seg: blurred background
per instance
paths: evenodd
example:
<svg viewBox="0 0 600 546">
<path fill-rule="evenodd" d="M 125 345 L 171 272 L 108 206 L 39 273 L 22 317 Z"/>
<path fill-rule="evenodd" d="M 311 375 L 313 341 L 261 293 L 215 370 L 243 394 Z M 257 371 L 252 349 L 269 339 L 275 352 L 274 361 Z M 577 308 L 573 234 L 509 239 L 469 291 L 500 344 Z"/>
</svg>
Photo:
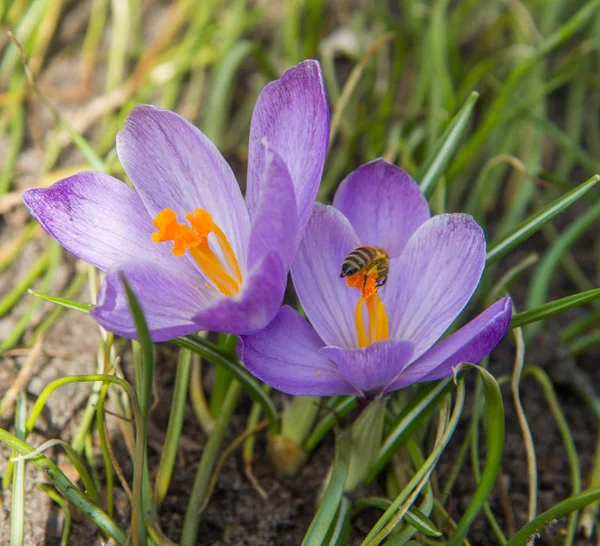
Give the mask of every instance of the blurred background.
<svg viewBox="0 0 600 546">
<path fill-rule="evenodd" d="M 360 164 L 381 156 L 416 176 L 455 114 L 466 104 L 475 104 L 460 145 L 430 199 L 433 212 L 460 211 L 472 214 L 485 227 L 489 245 L 505 236 L 524 219 L 600 171 L 600 2 L 571 0 L 439 0 L 435 1 L 339 0 L 0 0 L 0 389 L 3 426 L 12 419 L 12 404 L 19 389 L 37 395 L 49 381 L 66 374 L 93 372 L 100 334 L 92 320 L 28 295 L 27 289 L 90 302 L 98 284 L 97 274 L 59 248 L 30 218 L 21 201 L 23 189 L 45 186 L 83 169 L 102 170 L 126 180 L 115 153 L 115 136 L 133 105 L 146 102 L 179 112 L 211 138 L 233 166 L 242 186 L 245 176 L 249 123 L 256 97 L 264 85 L 304 58 L 318 58 L 324 71 L 332 115 L 331 143 L 319 197 L 327 203 L 341 180 Z M 600 389 L 600 306 L 590 305 L 525 329 L 527 362 L 542 366 L 551 378 L 575 442 L 576 455 L 564 453 L 561 434 L 549 414 L 544 393 L 532 380 L 523 384 L 521 393 L 536 443 L 540 475 L 539 507 L 545 510 L 572 492 L 574 466 L 585 483 L 598 458 L 594 454 L 600 412 L 595 390 Z M 598 285 L 600 267 L 599 202 L 596 189 L 487 271 L 484 290 L 501 280 L 513 295 L 518 312 Z M 313 497 L 326 467 L 316 464 L 295 482 L 283 483 L 273 496 L 298 500 L 252 508 L 251 489 L 234 465 L 225 471 L 230 489 L 249 493 L 245 501 L 233 498 L 224 485 L 220 502 L 207 512 L 208 537 L 222 537 L 226 526 L 232 544 L 288 544 L 274 537 L 290 532 L 289 544 L 299 544 L 293 528 L 305 529 L 313 515 Z M 503 522 L 507 503 L 513 505 L 517 527 L 527 520 L 527 473 L 517 419 L 508 399 L 505 478 L 512 496 L 491 501 Z M 50 403 L 43 435 L 68 437 L 87 399 L 87 393 L 68 386 L 63 397 Z M 28 492 L 30 545 L 57 534 L 49 501 L 31 482 Z M 164 528 L 180 528 L 188 476 L 180 472 Z M 446 510 L 464 510 L 474 483 L 470 475 L 458 484 Z M 489 366 L 493 374 L 510 373 L 514 354 L 508 349 Z M 482 520 L 474 525 L 472 544 L 488 544 L 493 536 Z M 167 351 L 161 371 L 166 400 L 174 369 Z M 198 445 L 193 431 L 181 457 L 196 461 Z M 160 446 L 160 430 L 167 417 L 158 415 L 154 441 Z M 0 511 L 0 543 L 7 525 L 7 511 Z M 441 461 L 440 474 L 456 455 L 456 450 Z M 243 536 L 257 537 L 255 542 L 241 542 Z M 581 544 L 596 543 L 581 536 Z"/>
</svg>

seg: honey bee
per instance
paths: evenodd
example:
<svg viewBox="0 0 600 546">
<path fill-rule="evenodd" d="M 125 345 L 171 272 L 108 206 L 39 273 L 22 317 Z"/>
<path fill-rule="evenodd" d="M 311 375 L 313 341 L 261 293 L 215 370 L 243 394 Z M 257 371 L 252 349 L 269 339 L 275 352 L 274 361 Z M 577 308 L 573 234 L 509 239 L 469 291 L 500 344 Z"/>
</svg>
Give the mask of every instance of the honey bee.
<svg viewBox="0 0 600 546">
<path fill-rule="evenodd" d="M 364 270 L 363 291 L 364 295 L 367 279 L 371 277 L 375 277 L 376 281 L 375 287 L 381 287 L 386 283 L 389 269 L 389 258 L 386 251 L 378 247 L 364 245 L 357 248 L 350 253 L 342 263 L 340 278 L 354 275 Z"/>
</svg>

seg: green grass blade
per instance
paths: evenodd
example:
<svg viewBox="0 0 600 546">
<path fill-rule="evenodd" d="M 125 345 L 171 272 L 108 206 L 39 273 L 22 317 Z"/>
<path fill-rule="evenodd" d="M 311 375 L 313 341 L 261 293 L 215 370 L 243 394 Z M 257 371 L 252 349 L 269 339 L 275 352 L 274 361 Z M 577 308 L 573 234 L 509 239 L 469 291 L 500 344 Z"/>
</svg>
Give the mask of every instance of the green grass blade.
<svg viewBox="0 0 600 546">
<path fill-rule="evenodd" d="M 304 447 L 307 451 L 311 451 L 316 448 L 327 433 L 335 426 L 339 419 L 347 415 L 356 408 L 356 398 L 353 396 L 343 396 L 334 405 L 330 407 L 331 411 L 320 421 L 315 425 L 311 434 L 305 442 Z"/>
<path fill-rule="evenodd" d="M 322 546 L 330 528 L 335 520 L 336 513 L 343 497 L 345 483 L 349 468 L 351 449 L 351 434 L 347 431 L 338 434 L 336 444 L 336 454 L 333 468 L 328 485 L 318 510 L 302 542 L 302 546 Z"/>
<path fill-rule="evenodd" d="M 28 306 L 26 310 L 21 316 L 12 330 L 0 343 L 0 354 L 16 345 L 21 338 L 23 334 L 31 324 L 34 314 L 38 309 L 41 303 L 39 300 L 34 300 Z M 62 253 L 62 247 L 55 241 L 51 241 L 50 245 L 50 254 L 46 270 L 40 282 L 40 288 L 44 291 L 48 290 L 55 277 L 56 271 L 59 265 Z"/>
<path fill-rule="evenodd" d="M 154 363 L 154 349 L 149 329 L 139 302 L 131 289 L 124 276 L 121 276 L 126 291 L 129 307 L 134 320 L 141 348 L 142 364 L 142 377 L 137 377 L 136 380 L 138 386 L 138 392 L 140 407 L 146 426 L 152 399 L 152 387 Z"/>
<path fill-rule="evenodd" d="M 88 374 L 90 375 L 69 376 L 60 378 L 50 383 L 42 390 L 30 412 L 25 429 L 25 438 L 32 431 L 38 418 L 41 414 L 49 397 L 57 389 L 67 384 L 79 382 L 103 382 L 116 384 L 124 390 L 130 399 L 135 421 L 136 431 L 135 460 L 143 461 L 145 448 L 145 444 L 142 440 L 143 420 L 135 391 L 129 383 L 122 379 L 112 375 L 98 374 Z M 133 490 L 134 502 L 140 503 L 141 494 L 142 464 L 134 466 Z M 92 518 L 101 529 L 107 524 L 103 518 L 110 519 L 106 513 L 102 512 L 98 516 L 99 520 Z M 137 520 L 137 510 L 132 515 L 132 529 L 135 530 L 139 524 Z M 27 450 L 17 451 L 19 455 L 28 455 L 34 450 L 29 445 Z M 0 441 L 3 441 L 2 432 L 9 434 L 0 429 Z M 39 460 L 37 456 L 31 459 L 34 463 Z M 45 472 L 45 465 L 38 465 Z M 63 491 L 56 483 L 55 484 L 59 490 Z M 71 500 L 71 496 L 65 495 Z M 69 487 L 74 488 L 71 484 Z"/>
<path fill-rule="evenodd" d="M 432 194 L 436 187 L 460 142 L 461 137 L 466 129 L 476 103 L 479 97 L 478 93 L 473 91 L 465 103 L 457 113 L 448 126 L 436 144 L 432 154 L 424 163 L 416 174 L 416 178 L 424 195 L 428 197 Z"/>
<path fill-rule="evenodd" d="M 590 328 L 600 323 L 600 308 L 597 308 L 589 313 L 579 318 L 572 321 L 562 330 L 560 339 L 561 343 L 568 343 Z"/>
<path fill-rule="evenodd" d="M 229 109 L 232 103 L 231 99 L 233 90 L 234 78 L 242 62 L 257 49 L 257 45 L 249 41 L 240 41 L 225 56 L 214 70 L 215 78 L 210 86 L 206 106 L 206 117 L 202 127 L 206 135 L 218 146 L 222 139 Z"/>
<path fill-rule="evenodd" d="M 414 527 L 418 531 L 428 536 L 435 537 L 440 537 L 442 534 L 431 520 L 420 510 L 412 505 L 408 510 L 405 517 L 407 522 Z M 391 501 L 386 498 L 372 497 L 374 498 L 366 498 L 358 499 L 354 504 L 353 516 L 357 515 L 361 512 L 369 508 L 374 507 L 384 511 L 390 507 Z"/>
<path fill-rule="evenodd" d="M 69 505 L 56 491 L 46 484 L 38 483 L 38 487 L 48 495 L 53 501 L 57 503 L 63 512 L 64 522 L 60 546 L 68 546 L 68 541 L 71 525 L 71 514 Z"/>
<path fill-rule="evenodd" d="M 131 289 L 123 274 L 121 278 L 124 285 L 130 310 L 133 317 L 141 349 L 142 364 L 141 369 L 141 377 L 136 377 L 136 382 L 142 419 L 142 429 L 136 441 L 141 441 L 144 447 L 141 460 L 136 457 L 134 464 L 134 490 L 141 485 L 141 502 L 138 508 L 141 512 L 139 522 L 152 521 L 153 517 L 152 503 L 153 499 L 150 482 L 147 457 L 146 438 L 153 393 L 154 357 L 154 349 L 150 332 L 141 307 L 135 295 Z M 147 539 L 146 526 L 142 524 L 137 528 L 140 544 L 146 544 Z M 141 484 L 136 484 L 136 479 L 141 479 Z M 134 501 L 133 510 L 137 509 Z M 134 495 L 135 499 L 139 498 Z"/>
<path fill-rule="evenodd" d="M 596 175 L 566 194 L 560 197 L 542 209 L 525 220 L 500 241 L 496 243 L 488 250 L 487 257 L 487 265 L 494 263 L 525 240 L 538 231 L 542 226 L 571 205 L 588 192 L 600 179 L 600 175 Z"/>
<path fill-rule="evenodd" d="M 10 526 L 10 546 L 24 546 L 25 506 L 25 461 L 20 460 L 15 465 L 15 470 L 13 475 Z M 17 400 L 15 412 L 15 428 L 16 434 L 19 440 L 25 440 L 25 435 L 26 411 L 27 407 L 26 399 L 22 391 Z"/>
<path fill-rule="evenodd" d="M 373 527 L 360 546 L 377 546 L 391 533 L 399 522 L 405 517 L 406 513 L 414 501 L 415 497 L 425 485 L 453 434 L 458 424 L 464 405 L 464 395 L 465 391 L 463 381 L 459 381 L 457 387 L 457 394 L 452 414 L 445 427 L 446 415 L 446 405 L 442 406 L 436 441 L 433 449 L 426 461 L 417 471 L 408 483 Z"/>
<path fill-rule="evenodd" d="M 529 375 L 533 376 L 542 387 L 547 403 L 554 417 L 565 447 L 570 469 L 572 488 L 572 494 L 577 494 L 581 492 L 581 486 L 582 482 L 579 458 L 569 426 L 564 414 L 561 409 L 554 387 L 550 378 L 542 369 L 536 366 L 529 366 L 524 369 L 523 378 Z M 574 542 L 578 513 L 574 512 L 570 515 L 567 531 L 567 536 L 564 543 L 565 546 L 570 546 Z"/>
<path fill-rule="evenodd" d="M 0 172 L 0 196 L 4 195 L 10 188 L 12 177 L 13 179 L 15 165 L 18 158 L 21 147 L 23 143 L 24 123 L 24 108 L 20 105 L 14 109 L 10 134 L 10 143 L 9 148 L 4 154 L 3 165 Z M 15 91 L 20 93 L 20 89 L 13 88 L 22 86 L 22 81 L 19 79 L 19 85 L 15 85 L 11 86 Z"/>
<path fill-rule="evenodd" d="M 572 222 L 561 234 L 544 256 L 536 270 L 531 283 L 526 303 L 527 308 L 535 308 L 544 304 L 549 290 L 550 282 L 554 272 L 558 266 L 561 258 L 565 251 L 573 245 L 597 220 L 600 216 L 600 199 L 584 213 Z M 527 335 L 530 336 L 538 332 L 542 325 L 541 321 L 529 326 L 526 330 Z"/>
<path fill-rule="evenodd" d="M 342 546 L 346 544 L 348 539 L 351 528 L 352 504 L 350 500 L 345 497 L 342 497 L 336 516 L 336 518 L 331 527 L 328 539 L 329 539 L 328 546 Z"/>
<path fill-rule="evenodd" d="M 127 536 L 106 514 L 76 487 L 58 467 L 55 463 L 43 455 L 39 454 L 29 460 L 42 471 L 58 490 L 85 515 L 89 518 L 104 532 L 115 540 L 119 546 L 124 546 L 127 542 Z M 12 449 L 20 456 L 31 454 L 35 450 L 26 443 L 20 440 L 3 429 L 0 429 L 0 441 Z"/>
<path fill-rule="evenodd" d="M 443 535 L 436 527 L 432 521 L 420 510 L 416 506 L 411 506 L 406 513 L 406 521 L 418 531 L 430 537 L 439 537 Z"/>
<path fill-rule="evenodd" d="M 445 379 L 434 386 L 426 390 L 418 396 L 407 406 L 394 426 L 385 439 L 382 446 L 377 460 L 371 469 L 366 479 L 366 483 L 370 483 L 385 466 L 389 462 L 400 446 L 404 444 L 407 440 L 429 414 L 441 403 L 444 398 L 454 387 L 452 379 Z"/>
<path fill-rule="evenodd" d="M 579 337 L 574 340 L 569 344 L 568 349 L 571 354 L 575 356 L 587 352 L 592 348 L 600 344 L 600 332 L 590 332 Z"/>
<path fill-rule="evenodd" d="M 255 401 L 261 405 L 269 422 L 269 430 L 271 434 L 277 434 L 279 430 L 278 414 L 274 404 L 269 396 L 264 390 L 259 382 L 250 373 L 235 356 L 227 355 L 220 351 L 210 342 L 196 335 L 190 335 L 172 340 L 176 345 L 190 350 L 216 365 L 226 368 L 241 384 L 244 389 Z"/>
<path fill-rule="evenodd" d="M 486 440 L 487 454 L 485 466 L 480 481 L 467 509 L 462 517 L 448 542 L 448 546 L 457 546 L 462 544 L 474 519 L 481 510 L 495 484 L 501 464 L 504 442 L 504 410 L 500 388 L 495 378 L 484 368 L 477 366 L 473 366 L 480 374 L 483 380 L 486 403 L 486 418 L 487 428 Z"/>
<path fill-rule="evenodd" d="M 516 314 L 512 318 L 510 326 L 512 328 L 520 327 L 528 324 L 543 320 L 566 311 L 580 306 L 590 302 L 600 297 L 600 288 L 587 291 L 549 302 L 533 309 Z"/>
<path fill-rule="evenodd" d="M 545 527 L 556 522 L 558 519 L 570 514 L 592 503 L 600 500 L 600 488 L 586 490 L 576 495 L 571 496 L 555 505 L 532 520 L 519 530 L 517 534 L 509 540 L 506 546 L 522 546 L 526 544 Z"/>
<path fill-rule="evenodd" d="M 58 305 L 60 305 L 69 309 L 73 309 L 85 313 L 89 313 L 89 310 L 94 306 L 91 304 L 87 304 L 64 298 L 49 295 L 45 294 L 29 289 L 28 293 L 37 297 L 43 300 L 49 301 Z"/>
<path fill-rule="evenodd" d="M 7 292 L 0 300 L 0 317 L 4 316 L 11 310 L 21 297 L 34 282 L 44 271 L 47 267 L 49 262 L 52 249 L 48 248 L 36 261 L 29 269 L 26 275 Z"/>
<path fill-rule="evenodd" d="M 204 448 L 198 467 L 189 501 L 187 507 L 180 542 L 180 546 L 193 546 L 197 544 L 198 533 L 201 519 L 200 514 L 208 499 L 209 484 L 226 434 L 229 428 L 231 419 L 236 408 L 241 394 L 241 383 L 233 381 L 230 386 L 220 412 L 216 419 L 214 427 Z"/>
<path fill-rule="evenodd" d="M 98 505 L 98 494 L 95 486 L 79 454 L 73 449 L 71 445 L 64 441 L 59 439 L 52 439 L 45 442 L 37 448 L 35 450 L 32 454 L 18 458 L 16 462 L 17 469 L 21 461 L 29 459 L 34 456 L 55 446 L 59 445 L 64 448 L 68 458 L 82 481 L 86 492 L 92 502 Z"/>
<path fill-rule="evenodd" d="M 590 20 L 594 12 L 600 5 L 600 1 L 596 0 L 585 4 L 561 27 L 542 41 L 533 55 L 527 57 L 515 66 L 503 86 L 501 92 L 494 102 L 484 119 L 459 153 L 449 169 L 448 176 L 451 180 L 457 177 L 473 159 L 490 134 L 499 124 L 507 106 L 514 97 L 515 88 L 525 75 L 530 74 L 532 69 L 548 54 L 566 41 L 577 32 Z"/>
<path fill-rule="evenodd" d="M 181 349 L 178 362 L 173 397 L 167 430 L 162 453 L 156 477 L 155 488 L 155 502 L 156 506 L 160 506 L 166 495 L 170 483 L 171 477 L 175 464 L 184 418 L 191 367 L 192 354 L 189 350 Z"/>
</svg>

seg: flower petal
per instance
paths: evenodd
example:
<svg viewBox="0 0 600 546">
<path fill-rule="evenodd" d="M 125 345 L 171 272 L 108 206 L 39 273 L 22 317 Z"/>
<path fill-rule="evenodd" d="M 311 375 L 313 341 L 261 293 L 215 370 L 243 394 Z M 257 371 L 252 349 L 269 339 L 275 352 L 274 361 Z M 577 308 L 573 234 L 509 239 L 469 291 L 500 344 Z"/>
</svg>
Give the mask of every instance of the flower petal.
<svg viewBox="0 0 600 546">
<path fill-rule="evenodd" d="M 154 229 L 150 218 L 141 200 L 135 191 L 122 182 L 108 175 L 89 171 L 85 171 L 59 181 L 46 189 L 32 189 L 24 192 L 23 199 L 31 214 L 49 234 L 53 236 L 62 246 L 80 258 L 103 270 L 107 269 L 117 262 L 132 260 L 159 260 L 181 268 L 182 272 L 191 276 L 198 275 L 198 271 L 189 260 L 176 259 L 166 246 L 153 244 L 151 234 Z"/>
<path fill-rule="evenodd" d="M 125 277 L 140 304 L 154 342 L 161 342 L 200 330 L 194 319 L 199 310 L 210 305 L 213 297 L 212 293 L 201 285 L 195 286 L 182 277 L 154 263 L 136 261 L 117 265 L 109 270 L 98 294 L 98 305 L 91 310 L 92 316 L 107 330 L 124 337 L 136 339 L 137 334 L 134 322 L 130 312 L 127 297 L 121 275 Z"/>
<path fill-rule="evenodd" d="M 361 293 L 354 288 L 347 287 L 344 279 L 340 278 L 341 265 L 346 256 L 359 245 L 358 238 L 347 219 L 337 209 L 316 203 L 314 207 L 292 266 L 291 271 L 296 292 L 305 312 L 311 323 L 325 344 L 348 349 L 358 348 L 356 330 L 354 318 L 356 305 Z"/>
<path fill-rule="evenodd" d="M 288 168 L 294 184 L 298 209 L 300 232 L 304 229 L 317 194 L 328 145 L 329 135 L 329 111 L 325 86 L 319 63 L 313 59 L 301 63 L 284 73 L 281 78 L 268 84 L 261 92 L 258 98 L 251 121 L 246 201 L 252 215 L 258 205 L 260 193 L 259 189 L 266 163 L 266 159 L 263 141 L 267 142 L 282 157 Z"/>
<path fill-rule="evenodd" d="M 340 210 L 348 219 L 354 228 L 362 244 L 381 247 L 387 250 L 390 257 L 395 257 L 399 255 L 409 239 L 419 226 L 430 218 L 429 206 L 416 182 L 400 168 L 382 159 L 378 159 L 360 167 L 350 174 L 341 184 L 335 195 L 333 206 Z"/>
<path fill-rule="evenodd" d="M 476 364 L 492 351 L 504 336 L 510 324 L 512 312 L 512 300 L 507 296 L 493 304 L 482 313 L 453 334 L 441 341 L 415 361 L 408 365 L 399 377 L 385 390 L 388 392 L 399 389 L 416 382 L 432 381 L 452 375 L 457 366 L 465 362 Z"/>
<path fill-rule="evenodd" d="M 245 279 L 241 293 L 236 298 L 220 298 L 216 304 L 198 313 L 195 318 L 200 330 L 210 330 L 225 333 L 238 334 L 249 334 L 266 327 L 276 314 L 282 302 L 287 282 L 287 275 L 280 258 L 276 253 L 272 252 L 264 257 Z"/>
<path fill-rule="evenodd" d="M 373 391 L 385 386 L 397 376 L 399 372 L 410 359 L 414 348 L 412 343 L 400 341 L 383 341 L 368 346 L 362 349 L 343 349 L 335 347 L 325 347 L 320 351 L 337 364 L 340 374 L 351 384 L 363 392 Z"/>
<path fill-rule="evenodd" d="M 185 214 L 197 208 L 204 208 L 211 214 L 215 222 L 227 236 L 243 272 L 245 271 L 250 228 L 248 213 L 240 190 L 232 170 L 212 142 L 194 126 L 177 114 L 153 106 L 141 105 L 133 109 L 126 120 L 124 129 L 117 134 L 117 152 L 124 169 L 133 182 L 149 213 L 154 218 L 162 209 L 171 208 L 177 213 L 180 222 L 184 222 Z"/>
<path fill-rule="evenodd" d="M 312 396 L 326 396 L 346 394 L 356 394 L 356 390 L 340 376 L 335 365 L 319 351 L 323 343 L 314 330 L 295 310 L 285 304 L 279 311 L 271 323 L 264 329 L 254 334 L 241 337 L 238 347 L 238 354 L 252 374 L 276 389 L 289 394 Z"/>
<path fill-rule="evenodd" d="M 296 200 L 292 181 L 286 165 L 278 154 L 271 149 L 267 149 L 267 160 L 260 190 L 260 197 L 252 218 L 252 227 L 248 263 L 250 268 L 269 251 L 277 252 L 281 258 L 284 269 L 288 270 L 299 243 L 297 239 L 298 223 Z"/>
<path fill-rule="evenodd" d="M 390 262 L 390 269 L 387 283 L 380 293 L 388 314 L 391 339 L 412 341 L 415 345 L 414 359 L 424 353 L 446 330 L 462 310 L 471 297 L 478 284 L 484 268 L 486 249 L 484 234 L 481 228 L 472 217 L 462 214 L 443 214 L 432 218 L 419 227 L 407 244 L 401 255 Z"/>
</svg>

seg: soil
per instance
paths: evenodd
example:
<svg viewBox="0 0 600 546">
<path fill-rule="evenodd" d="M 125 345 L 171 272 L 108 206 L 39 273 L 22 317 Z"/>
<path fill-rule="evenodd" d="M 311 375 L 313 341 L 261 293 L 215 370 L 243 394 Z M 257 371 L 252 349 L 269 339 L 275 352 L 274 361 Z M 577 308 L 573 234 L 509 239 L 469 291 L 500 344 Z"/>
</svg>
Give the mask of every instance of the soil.
<svg viewBox="0 0 600 546">
<path fill-rule="evenodd" d="M 253 468 L 257 479 L 268 494 L 268 499 L 262 499 L 244 473 L 239 451 L 228 459 L 219 477 L 209 505 L 202 515 L 199 545 L 294 546 L 300 544 L 316 510 L 316 497 L 333 455 L 332 441 L 328 439 L 312 455 L 297 477 L 284 479 L 274 475 L 259 442 Z M 569 385 L 575 373 L 585 374 L 589 385 L 600 385 L 599 352 L 593 351 L 575 360 L 563 354 L 557 342 L 560 327 L 582 311 L 548 320 L 545 330 L 527 346 L 527 362 L 541 366 L 551 376 L 578 450 L 584 484 L 592 464 L 598 429 L 597 420 Z M 71 311 L 65 311 L 47 336 L 27 390 L 31 402 L 51 380 L 68 375 L 94 372 L 99 331 L 92 319 Z M 531 378 L 522 384 L 521 397 L 535 442 L 539 477 L 538 513 L 571 495 L 570 471 L 561 438 L 540 388 Z M 167 498 L 160 511 L 160 524 L 167 536 L 178 541 L 201 447 L 206 440 L 188 407 L 184 430 L 186 438 Z M 505 387 L 506 438 L 502 471 L 517 528 L 526 523 L 528 496 L 527 468 L 522 438 L 509 390 Z M 31 464 L 26 466 L 26 545 L 31 546 L 58 546 L 63 522 L 62 512 L 35 485 L 44 479 Z M 70 438 L 77 426 L 89 392 L 88 385 L 65 386 L 51 398 L 39 426 L 30 437 L 31 445 L 38 445 L 49 438 Z M 159 444 L 166 428 L 175 370 L 174 352 L 161 349 L 156 385 L 160 401 L 152 416 L 155 444 Z M 31 243 L 11 267 L 0 275 L 0 293 L 4 293 L 19 280 L 48 244 L 49 238 L 44 235 Z M 37 183 L 42 157 L 40 146 L 30 137 L 16 168 L 15 184 L 20 189 Z M 452 492 L 450 515 L 457 520 L 468 506 L 475 487 L 468 460 Z M 23 207 L 14 207 L 0 218 L 0 249 L 21 230 L 28 219 Z M 75 512 L 69 545 L 99 545 L 104 543 L 96 528 Z M 0 395 L 12 384 L 29 351 L 16 351 L 4 356 L 0 365 Z M 469 412 L 468 407 L 461 426 L 441 460 L 436 474 L 442 488 L 455 459 L 468 422 Z M 507 338 L 493 354 L 489 368 L 496 376 L 511 373 L 514 355 L 513 343 Z M 474 523 L 468 538 L 472 545 L 497 544 L 484 517 L 480 515 Z M 77 262 L 70 256 L 65 256 L 49 291 L 59 294 L 74 273 Z M 26 295 L 9 315 L 0 319 L 0 340 L 12 329 L 32 298 Z M 367 512 L 353 522 L 350 544 L 358 544 L 377 516 L 376 512 Z M 43 134 L 51 123 L 48 113 L 34 105 L 30 111 L 29 122 L 32 134 Z M 63 57 L 49 63 L 44 75 L 46 82 L 63 81 L 70 67 Z M 10 495 L 4 495 L 0 516 L 0 544 L 7 544 L 10 519 Z M 250 403 L 243 398 L 225 445 L 229 444 L 243 428 Z M 125 471 L 129 472 L 126 450 L 113 419 L 111 423 L 112 442 Z M 550 545 L 564 530 L 567 521 L 563 519 L 542 532 L 537 544 Z M 505 503 L 501 502 L 496 489 L 490 498 L 490 505 L 502 528 L 506 530 Z M 504 271 L 528 252 L 545 248 L 542 238 L 533 238 L 518 254 L 507 259 Z M 117 487 L 116 506 L 123 528 L 127 525 L 127 500 L 123 491 Z M 572 293 L 573 289 L 564 279 L 557 278 L 550 295 L 550 300 Z M 576 260 L 589 266 L 589 241 L 583 240 L 573 249 Z M 65 23 L 63 36 L 71 36 L 85 18 L 73 15 L 69 24 Z M 83 108 L 83 104 L 66 102 L 57 104 L 66 116 Z M 526 279 L 512 291 L 518 307 L 523 305 Z M 61 157 L 61 166 L 82 162 L 75 152 Z M 43 304 L 31 321 L 34 326 L 52 305 Z M 9 452 L 3 446 L 0 450 L 0 473 L 3 473 Z M 68 471 L 62 451 L 55 449 L 51 455 Z M 156 467 L 160 452 L 150 449 L 151 469 Z M 578 536 L 576 545 L 592 545 L 598 542 Z M 383 494 L 383 489 L 375 483 L 372 494 Z M 578 212 L 570 211 L 561 222 L 574 217 Z M 0 156 L 8 143 L 0 140 Z M 0 425 L 8 428 L 11 424 L 5 420 Z M 87 301 L 85 292 L 79 299 Z"/>
</svg>

